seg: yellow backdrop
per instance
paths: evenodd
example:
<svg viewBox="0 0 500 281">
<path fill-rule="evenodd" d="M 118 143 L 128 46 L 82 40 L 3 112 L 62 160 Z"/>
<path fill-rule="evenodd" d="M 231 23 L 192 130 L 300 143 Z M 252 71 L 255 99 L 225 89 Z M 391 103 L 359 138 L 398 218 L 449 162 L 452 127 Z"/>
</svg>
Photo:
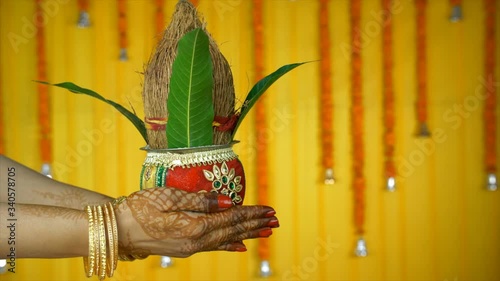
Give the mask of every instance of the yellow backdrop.
<svg viewBox="0 0 500 281">
<path fill-rule="evenodd" d="M 500 192 L 485 192 L 482 98 L 484 15 L 482 0 L 463 0 L 464 22 L 449 23 L 449 0 L 428 0 L 429 124 L 435 139 L 415 139 L 415 12 L 413 0 L 397 0 L 401 8 L 394 13 L 394 73 L 396 100 L 396 152 L 398 169 L 397 192 L 391 193 L 384 191 L 383 164 L 382 79 L 381 36 L 375 29 L 366 31 L 369 35 L 362 50 L 365 115 L 366 178 L 366 238 L 370 255 L 366 259 L 353 256 L 355 239 L 352 214 L 350 114 L 350 61 L 345 48 L 350 42 L 349 0 L 331 0 L 330 7 L 331 42 L 334 105 L 335 156 L 337 184 L 328 187 L 321 183 L 319 128 L 319 63 L 313 63 L 300 67 L 273 86 L 267 95 L 270 174 L 270 204 L 276 208 L 282 226 L 270 237 L 272 280 L 496 280 L 500 274 Z M 46 0 L 45 23 L 49 81 L 54 82 L 71 81 L 94 90 L 127 106 L 129 101 L 142 117 L 141 93 L 142 71 L 156 41 L 153 0 L 127 0 L 129 62 L 118 61 L 117 3 L 113 0 L 90 0 L 91 29 L 77 29 L 77 0 Z M 115 196 L 128 194 L 138 189 L 140 167 L 146 153 L 138 149 L 145 144 L 132 125 L 111 108 L 100 102 L 51 88 L 51 120 L 53 135 L 54 179 Z M 36 96 L 36 51 L 34 30 L 30 30 L 34 14 L 34 0 L 0 0 L 1 93 L 4 104 L 1 110 L 4 120 L 6 155 L 36 169 L 40 168 Z M 319 60 L 318 15 L 319 0 L 265 0 L 266 74 L 287 63 Z M 119 264 L 114 280 L 258 280 L 257 242 L 250 241 L 247 253 L 202 253 L 186 259 L 176 259 L 173 267 L 165 269 L 159 267 L 159 256 L 142 261 Z M 238 96 L 242 98 L 253 84 L 252 7 L 250 0 L 200 0 L 199 10 L 205 15 L 210 30 L 232 67 Z M 1 280 L 85 280 L 81 258 L 54 260 L 18 260 L 17 272 L 0 275 Z M 248 204 L 256 203 L 255 146 L 253 116 L 249 116 L 237 137 L 242 142 L 236 146 L 248 174 Z M 381 9 L 379 0 L 365 0 L 362 7 L 362 27 L 381 25 L 376 15 Z M 175 2 L 168 0 L 165 9 L 166 15 L 171 15 Z M 497 48 L 497 75 L 495 80 L 499 82 L 500 48 Z M 497 20 L 497 40 L 500 44 L 500 25 Z M 497 110 L 497 132 L 500 131 L 500 114 Z"/>
</svg>

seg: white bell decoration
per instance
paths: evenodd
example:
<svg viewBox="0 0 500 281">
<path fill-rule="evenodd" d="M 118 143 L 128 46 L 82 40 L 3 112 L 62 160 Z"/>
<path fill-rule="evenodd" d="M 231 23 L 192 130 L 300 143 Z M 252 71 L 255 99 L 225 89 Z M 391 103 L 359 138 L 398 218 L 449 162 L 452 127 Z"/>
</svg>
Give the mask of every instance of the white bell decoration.
<svg viewBox="0 0 500 281">
<path fill-rule="evenodd" d="M 490 191 L 496 191 L 498 187 L 497 184 L 497 179 L 495 174 L 493 173 L 489 173 L 487 177 L 487 190 Z"/>
<path fill-rule="evenodd" d="M 163 268 L 167 268 L 173 266 L 173 261 L 171 257 L 167 256 L 163 256 L 161 257 L 160 266 Z"/>
<path fill-rule="evenodd" d="M 431 134 L 426 123 L 421 123 L 420 126 L 418 136 L 423 137 L 429 137 Z"/>
<path fill-rule="evenodd" d="M 462 20 L 462 9 L 460 5 L 454 5 L 452 8 L 451 14 L 450 17 L 450 21 L 454 23 L 459 22 Z"/>
<path fill-rule="evenodd" d="M 387 191 L 393 192 L 396 191 L 396 182 L 394 177 L 389 177 L 387 180 L 387 185 L 386 187 Z"/>
<path fill-rule="evenodd" d="M 127 50 L 126 48 L 122 48 L 120 49 L 120 53 L 119 57 L 120 61 L 128 61 L 128 55 Z"/>
<path fill-rule="evenodd" d="M 356 244 L 355 252 L 354 252 L 357 257 L 366 257 L 368 254 L 368 252 L 365 240 L 361 237 L 362 238 L 359 238 Z"/>
<path fill-rule="evenodd" d="M 52 178 L 52 173 L 50 164 L 46 163 L 44 163 L 42 164 L 41 173 L 45 176 L 46 176 L 50 178 Z"/>
<path fill-rule="evenodd" d="M 78 20 L 77 25 L 80 28 L 88 28 L 90 25 L 90 17 L 87 11 L 82 11 L 84 10 L 80 11 Z"/>
<path fill-rule="evenodd" d="M 335 182 L 334 173 L 332 168 L 329 168 L 325 170 L 325 176 L 324 183 L 327 185 L 331 185 L 335 184 Z"/>
<path fill-rule="evenodd" d="M 260 276 L 264 278 L 271 276 L 272 272 L 270 266 L 269 261 L 265 260 L 262 260 L 260 266 Z"/>
<path fill-rule="evenodd" d="M 5 259 L 0 259 L 0 274 L 2 274 L 6 272 L 7 270 L 7 263 Z"/>
</svg>

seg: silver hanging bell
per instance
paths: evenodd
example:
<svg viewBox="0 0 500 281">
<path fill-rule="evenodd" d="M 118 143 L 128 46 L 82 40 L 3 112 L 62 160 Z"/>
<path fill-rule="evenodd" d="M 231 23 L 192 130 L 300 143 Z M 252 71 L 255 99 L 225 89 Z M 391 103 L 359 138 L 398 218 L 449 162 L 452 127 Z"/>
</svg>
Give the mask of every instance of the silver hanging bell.
<svg viewBox="0 0 500 281">
<path fill-rule="evenodd" d="M 83 10 L 81 11 L 80 11 L 78 20 L 77 25 L 80 28 L 88 28 L 90 25 L 90 17 L 88 12 Z"/>
<path fill-rule="evenodd" d="M 119 57 L 120 61 L 128 61 L 128 56 L 127 49 L 125 48 L 121 48 L 120 51 Z"/>
<path fill-rule="evenodd" d="M 395 178 L 393 177 L 389 177 L 387 180 L 387 185 L 386 187 L 387 191 L 392 192 L 396 191 L 396 185 Z"/>
<path fill-rule="evenodd" d="M 0 259 L 0 274 L 2 274 L 6 272 L 7 270 L 7 261 L 4 259 Z"/>
<path fill-rule="evenodd" d="M 493 173 L 489 173 L 487 176 L 487 190 L 490 191 L 496 191 L 498 187 L 497 184 L 497 179 L 495 174 Z"/>
<path fill-rule="evenodd" d="M 52 178 L 52 175 L 51 168 L 50 164 L 47 163 L 43 163 L 42 165 L 41 172 L 44 176 L 48 176 L 46 177 Z"/>
<path fill-rule="evenodd" d="M 260 271 L 259 273 L 261 277 L 266 278 L 270 276 L 271 276 L 272 272 L 270 266 L 269 261 L 265 260 L 262 260 L 260 264 Z"/>
<path fill-rule="evenodd" d="M 426 123 L 421 123 L 420 126 L 418 136 L 423 137 L 429 137 L 431 134 Z"/>
<path fill-rule="evenodd" d="M 366 257 L 368 254 L 367 245 L 366 247 L 366 242 L 361 236 L 357 241 L 355 250 L 354 252 L 357 257 Z"/>
<path fill-rule="evenodd" d="M 325 171 L 325 173 L 324 184 L 328 185 L 332 185 L 336 183 L 335 182 L 334 173 L 332 168 L 327 168 Z"/>
<path fill-rule="evenodd" d="M 160 266 L 163 268 L 167 268 L 173 266 L 173 261 L 171 257 L 167 256 L 162 256 L 160 262 Z"/>
<path fill-rule="evenodd" d="M 460 5 L 454 5 L 452 8 L 451 14 L 449 20 L 453 23 L 460 22 L 462 19 L 462 9 Z"/>
</svg>

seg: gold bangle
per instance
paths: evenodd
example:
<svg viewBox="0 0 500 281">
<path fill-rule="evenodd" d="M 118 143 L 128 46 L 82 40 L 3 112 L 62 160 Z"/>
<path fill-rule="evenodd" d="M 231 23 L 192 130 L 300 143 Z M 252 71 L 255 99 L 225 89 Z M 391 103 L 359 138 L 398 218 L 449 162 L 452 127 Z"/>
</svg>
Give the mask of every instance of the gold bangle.
<svg viewBox="0 0 500 281">
<path fill-rule="evenodd" d="M 106 240 L 107 242 L 106 235 L 103 212 L 102 207 L 98 205 L 97 208 L 99 224 L 99 238 L 100 260 L 100 268 L 98 272 L 98 276 L 100 280 L 103 280 L 106 276 L 107 253 L 106 246 Z"/>
<path fill-rule="evenodd" d="M 113 262 L 112 260 L 114 248 L 113 250 L 113 235 L 112 231 L 111 220 L 107 205 L 108 204 L 104 204 L 102 207 L 104 215 L 105 230 L 106 238 L 107 236 L 107 241 L 106 246 L 108 255 L 107 258 L 106 269 L 106 273 L 108 277 L 111 277 L 112 273 L 112 266 Z"/>
<path fill-rule="evenodd" d="M 88 257 L 84 257 L 84 266 L 87 277 L 91 277 L 95 274 L 101 281 L 107 277 L 112 277 L 116 268 L 118 259 L 118 233 L 116 219 L 113 206 L 111 202 L 108 202 L 102 205 L 89 205 L 84 208 L 87 213 L 89 230 L 89 253 Z"/>
<path fill-rule="evenodd" d="M 93 275 L 95 260 L 95 255 L 94 234 L 94 221 L 93 217 L 92 210 L 90 206 L 86 206 L 85 210 L 86 210 L 88 217 L 88 224 L 89 228 L 88 232 L 89 248 L 89 253 L 88 257 L 83 257 L 84 267 L 86 274 L 87 277 L 91 277 Z"/>
<path fill-rule="evenodd" d="M 131 256 L 136 259 L 141 260 L 145 259 L 150 256 L 146 254 L 132 254 Z"/>
<path fill-rule="evenodd" d="M 137 260 L 141 260 L 145 259 L 150 256 L 146 254 L 119 254 L 118 259 L 121 261 L 133 261 L 137 259 Z"/>
<path fill-rule="evenodd" d="M 118 253 L 119 249 L 118 244 L 118 234 L 117 223 L 115 214 L 113 206 L 109 201 L 107 204 L 109 208 L 111 217 L 112 228 L 113 238 L 113 244 L 114 252 L 110 254 L 113 254 L 113 265 L 112 263 L 113 270 L 116 269 L 118 260 Z"/>
<path fill-rule="evenodd" d="M 101 257 L 99 244 L 100 246 L 99 239 L 100 241 L 99 232 L 99 224 L 97 208 L 96 206 L 92 206 L 92 208 L 94 219 L 94 243 L 95 255 L 94 270 L 94 274 L 97 275 L 99 271 L 100 267 L 100 259 Z"/>
<path fill-rule="evenodd" d="M 128 198 L 125 196 L 121 196 L 117 198 L 112 201 L 112 206 L 115 207 L 117 206 L 126 200 Z"/>
<path fill-rule="evenodd" d="M 113 211 L 111 206 L 110 208 L 107 203 L 103 205 L 103 206 L 105 222 L 106 222 L 106 232 L 108 240 L 107 242 L 108 256 L 106 268 L 107 274 L 108 277 L 112 277 L 114 273 L 115 256 L 116 250 L 115 246 L 114 235 L 111 217 L 110 213 L 114 212 Z"/>
<path fill-rule="evenodd" d="M 119 254 L 118 257 L 119 260 L 122 261 L 133 261 L 136 259 L 134 258 L 130 255 L 123 254 Z"/>
</svg>

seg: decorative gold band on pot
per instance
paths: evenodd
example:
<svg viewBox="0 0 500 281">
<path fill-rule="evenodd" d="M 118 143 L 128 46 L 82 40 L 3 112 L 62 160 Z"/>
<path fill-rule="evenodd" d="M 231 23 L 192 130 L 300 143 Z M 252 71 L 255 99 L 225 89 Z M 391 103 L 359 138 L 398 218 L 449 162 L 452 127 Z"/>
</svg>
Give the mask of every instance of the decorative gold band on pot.
<svg viewBox="0 0 500 281">
<path fill-rule="evenodd" d="M 218 149 L 201 151 L 189 152 L 189 150 L 182 151 L 180 150 L 173 152 L 166 150 L 163 151 L 159 150 L 154 150 L 148 151 L 146 158 L 144 162 L 144 166 L 162 166 L 169 169 L 176 167 L 188 168 L 193 166 L 210 165 L 216 163 L 220 163 L 238 158 L 230 146 Z"/>
</svg>

